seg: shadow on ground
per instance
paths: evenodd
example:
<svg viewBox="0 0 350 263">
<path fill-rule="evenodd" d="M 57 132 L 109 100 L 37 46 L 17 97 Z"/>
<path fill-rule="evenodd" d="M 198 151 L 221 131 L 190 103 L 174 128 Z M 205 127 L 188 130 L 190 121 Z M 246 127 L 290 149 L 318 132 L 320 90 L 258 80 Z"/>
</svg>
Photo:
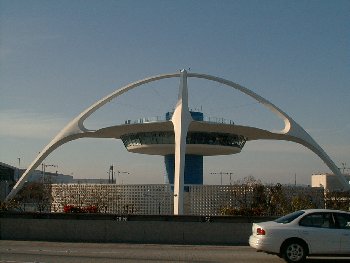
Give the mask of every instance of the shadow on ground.
<svg viewBox="0 0 350 263">
<path fill-rule="evenodd" d="M 310 258 L 306 260 L 306 263 L 349 263 L 350 261 L 350 257 L 346 258 L 342 257 L 343 258 L 332 258 L 326 259 L 322 258 L 324 259 L 314 258 Z"/>
</svg>

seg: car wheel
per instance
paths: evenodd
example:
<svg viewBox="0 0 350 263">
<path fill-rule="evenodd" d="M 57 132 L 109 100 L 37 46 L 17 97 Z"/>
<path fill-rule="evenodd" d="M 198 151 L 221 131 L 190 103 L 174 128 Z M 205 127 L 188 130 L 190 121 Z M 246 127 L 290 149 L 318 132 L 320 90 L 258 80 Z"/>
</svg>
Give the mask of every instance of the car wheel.
<svg viewBox="0 0 350 263">
<path fill-rule="evenodd" d="M 281 252 L 282 254 L 282 256 L 286 262 L 291 263 L 297 263 L 304 262 L 306 258 L 307 253 L 307 249 L 305 245 L 300 241 L 297 240 L 293 241 L 295 240 L 291 241 L 290 241 L 284 245 Z"/>
</svg>

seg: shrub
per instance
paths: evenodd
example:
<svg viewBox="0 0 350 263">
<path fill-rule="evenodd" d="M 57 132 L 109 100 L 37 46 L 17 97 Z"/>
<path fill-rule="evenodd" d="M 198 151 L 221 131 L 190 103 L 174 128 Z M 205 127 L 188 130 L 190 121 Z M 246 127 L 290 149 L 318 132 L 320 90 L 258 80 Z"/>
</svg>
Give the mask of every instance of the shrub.
<svg viewBox="0 0 350 263">
<path fill-rule="evenodd" d="M 63 210 L 65 214 L 66 213 L 98 213 L 98 209 L 97 206 L 93 205 L 88 206 L 84 207 L 82 207 L 71 205 L 65 205 Z"/>
</svg>

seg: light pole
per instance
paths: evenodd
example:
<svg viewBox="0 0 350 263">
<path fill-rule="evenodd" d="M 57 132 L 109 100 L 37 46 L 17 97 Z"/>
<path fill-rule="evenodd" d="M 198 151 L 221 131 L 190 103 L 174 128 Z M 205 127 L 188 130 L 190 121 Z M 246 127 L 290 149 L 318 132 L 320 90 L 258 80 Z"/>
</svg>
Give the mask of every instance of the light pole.
<svg viewBox="0 0 350 263">
<path fill-rule="evenodd" d="M 157 202 L 158 206 L 158 213 L 160 216 L 161 212 L 161 199 L 160 199 L 158 195 L 158 197 L 151 194 L 150 195 L 150 191 L 148 188 L 147 193 L 144 193 L 145 198 L 146 197 L 149 197 L 153 199 L 153 200 Z M 163 197 L 163 202 L 164 200 L 164 195 Z M 157 189 L 158 191 L 161 189 Z"/>
<path fill-rule="evenodd" d="M 128 175 L 131 173 L 124 171 L 119 171 L 118 169 L 117 174 L 118 172 L 119 183 L 120 185 L 120 174 L 128 174 Z"/>
<path fill-rule="evenodd" d="M 46 164 L 42 163 L 42 183 L 45 183 L 45 173 L 46 167 L 54 167 L 58 168 L 58 165 L 48 164 Z"/>
<path fill-rule="evenodd" d="M 343 173 L 344 175 L 346 170 L 350 170 L 349 166 L 348 168 L 347 165 L 347 163 L 345 162 L 343 162 L 341 163 L 342 167 L 338 169 L 342 169 L 343 171 Z"/>
<path fill-rule="evenodd" d="M 117 171 L 117 177 L 119 178 L 120 178 L 120 174 L 130 174 L 129 172 L 125 171 L 118 171 L 120 170 L 115 171 L 114 169 L 114 165 L 111 165 L 108 173 L 109 174 L 109 178 L 108 182 L 113 184 L 114 182 L 114 176 Z M 117 182 L 117 178 L 116 179 L 116 184 Z M 120 179 L 119 180 L 120 182 Z"/>
<path fill-rule="evenodd" d="M 232 185 L 232 175 L 235 173 L 231 172 L 224 172 L 220 171 L 222 172 L 214 172 L 209 174 L 216 175 L 220 175 L 221 177 L 220 182 L 221 180 L 221 186 L 222 184 L 222 176 L 225 175 L 229 175 L 230 181 L 230 185 Z"/>
<path fill-rule="evenodd" d="M 109 177 L 108 179 L 108 183 L 112 183 L 113 185 L 114 181 L 114 177 L 113 179 L 114 173 L 114 166 L 112 165 L 111 164 L 108 172 Z"/>
</svg>

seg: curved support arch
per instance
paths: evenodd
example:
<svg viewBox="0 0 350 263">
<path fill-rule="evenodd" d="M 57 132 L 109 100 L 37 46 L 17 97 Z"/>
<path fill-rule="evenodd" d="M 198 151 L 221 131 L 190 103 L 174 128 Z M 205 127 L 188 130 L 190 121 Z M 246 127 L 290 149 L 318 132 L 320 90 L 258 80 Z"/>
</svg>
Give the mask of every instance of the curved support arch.
<svg viewBox="0 0 350 263">
<path fill-rule="evenodd" d="M 251 97 L 261 103 L 266 107 L 283 119 L 285 124 L 285 128 L 278 135 L 285 135 L 285 140 L 293 141 L 297 143 L 301 144 L 306 147 L 312 151 L 321 158 L 330 169 L 338 178 L 341 184 L 344 186 L 345 190 L 350 190 L 350 184 L 342 174 L 339 169 L 331 159 L 325 152 L 307 132 L 297 123 L 289 116 L 276 106 L 267 100 L 250 90 L 231 81 L 213 76 L 204 74 L 192 73 L 188 73 L 188 77 L 193 77 L 206 79 L 221 83 L 232 87 Z"/>
<path fill-rule="evenodd" d="M 289 131 L 291 126 L 289 120 L 291 119 L 289 116 L 276 106 L 264 98 L 250 90 L 238 84 L 228 80 L 221 78 L 209 75 L 204 74 L 192 73 L 188 73 L 188 77 L 202 78 L 223 84 L 232 87 L 237 90 L 251 97 L 261 103 L 271 111 L 277 115 L 284 120 L 285 124 L 285 128 L 284 129 L 281 133 L 285 133 Z"/>
<path fill-rule="evenodd" d="M 90 115 L 103 106 L 117 97 L 128 91 L 137 87 L 145 84 L 163 79 L 176 77 L 180 77 L 180 73 L 174 73 L 172 74 L 165 74 L 154 76 L 137 81 L 127 85 L 119 89 L 103 98 L 88 108 L 83 112 L 76 118 L 79 122 L 79 125 L 83 125 L 83 123 Z"/>
<path fill-rule="evenodd" d="M 80 138 L 87 137 L 94 137 L 94 130 L 89 130 L 85 128 L 84 121 L 97 110 L 115 98 L 132 89 L 151 82 L 167 78 L 180 77 L 182 73 L 173 73 L 154 76 L 137 81 L 120 88 L 98 101 L 81 113 L 64 127 L 56 136 L 42 151 L 36 158 L 21 177 L 5 200 L 12 199 L 21 188 L 25 182 L 25 180 L 33 170 L 37 168 L 44 159 L 52 152 L 60 146 L 67 142 Z M 350 185 L 333 161 L 305 130 L 290 117 L 275 105 L 252 91 L 240 85 L 228 80 L 205 74 L 189 73 L 182 71 L 186 73 L 186 78 L 189 77 L 201 78 L 221 83 L 225 85 L 230 86 L 251 97 L 261 103 L 284 120 L 285 128 L 279 133 L 275 133 L 279 140 L 283 140 L 292 141 L 303 145 L 318 155 L 338 178 L 346 190 L 350 190 Z"/>
<path fill-rule="evenodd" d="M 92 114 L 100 108 L 109 102 L 126 92 L 132 89 L 145 84 L 155 81 L 168 78 L 179 77 L 181 73 L 175 73 L 171 74 L 167 74 L 159 75 L 143 79 L 132 83 L 120 88 L 98 101 L 81 113 L 64 127 L 56 136 L 40 153 L 17 182 L 5 200 L 9 200 L 13 198 L 23 186 L 26 180 L 32 171 L 36 169 L 44 159 L 56 149 L 60 146 L 70 141 L 81 138 L 88 137 L 93 137 L 93 133 L 96 131 L 86 129 L 84 125 L 84 121 Z"/>
</svg>

